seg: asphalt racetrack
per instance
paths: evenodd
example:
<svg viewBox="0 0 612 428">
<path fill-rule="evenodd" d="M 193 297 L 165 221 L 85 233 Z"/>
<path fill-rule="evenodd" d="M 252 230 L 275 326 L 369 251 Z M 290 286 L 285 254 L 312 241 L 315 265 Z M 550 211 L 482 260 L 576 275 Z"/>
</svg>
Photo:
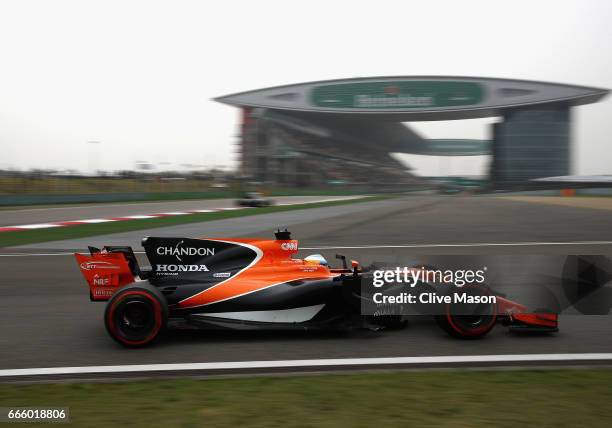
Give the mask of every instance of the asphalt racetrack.
<svg viewBox="0 0 612 428">
<path fill-rule="evenodd" d="M 612 353 L 612 319 L 608 316 L 567 316 L 561 318 L 559 334 L 552 335 L 520 336 L 509 334 L 501 325 L 481 341 L 460 341 L 450 338 L 427 317 L 413 317 L 405 329 L 391 331 L 307 332 L 245 332 L 175 331 L 165 335 L 152 347 L 141 349 L 123 349 L 105 333 L 102 319 L 105 303 L 89 303 L 87 287 L 69 250 L 84 249 L 86 245 L 131 244 L 138 249 L 141 236 L 242 236 L 271 237 L 276 226 L 289 226 L 294 238 L 300 240 L 301 255 L 320 251 L 332 262 L 338 252 L 367 264 L 382 259 L 399 261 L 413 254 L 510 254 L 519 255 L 612 254 L 612 212 L 607 209 L 579 206 L 562 206 L 535 201 L 515 200 L 492 196 L 412 196 L 393 199 L 262 215 L 76 240 L 50 242 L 0 251 L 0 343 L 0 369 L 74 366 L 310 359 L 512 354 Z M 47 221 L 51 218 L 41 217 L 35 221 Z M 68 211 L 71 217 L 82 215 Z"/>
<path fill-rule="evenodd" d="M 84 219 L 122 217 L 137 215 L 143 215 L 176 211 L 230 208 L 235 206 L 235 199 L 209 199 L 153 202 L 68 205 L 62 205 L 50 207 L 40 207 L 32 206 L 0 209 L 0 227 L 8 226 L 78 220 Z M 304 203 L 314 201 L 323 201 L 327 199 L 341 199 L 343 196 L 286 196 L 270 198 L 277 203 Z"/>
</svg>

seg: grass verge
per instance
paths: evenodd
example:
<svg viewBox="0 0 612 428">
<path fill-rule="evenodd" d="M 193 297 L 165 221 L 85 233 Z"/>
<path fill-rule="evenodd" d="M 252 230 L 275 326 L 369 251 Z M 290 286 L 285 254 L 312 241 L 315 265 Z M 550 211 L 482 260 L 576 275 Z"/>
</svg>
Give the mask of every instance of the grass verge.
<svg viewBox="0 0 612 428">
<path fill-rule="evenodd" d="M 52 241 L 123 232 L 170 226 L 182 224 L 202 222 L 239 217 L 265 214 L 323 207 L 386 199 L 391 196 L 374 196 L 374 197 L 315 203 L 309 203 L 286 206 L 277 206 L 258 208 L 249 208 L 233 211 L 223 211 L 208 213 L 200 213 L 178 216 L 172 216 L 149 219 L 128 220 L 115 222 L 77 225 L 45 229 L 12 231 L 0 233 L 0 247 L 7 247 Z"/>
<path fill-rule="evenodd" d="M 234 427 L 238 426 L 261 427 L 364 427 L 427 426 L 450 427 L 493 426 L 504 427 L 535 426 L 573 427 L 577 426 L 612 427 L 612 388 L 612 369 L 589 369 L 584 370 L 443 371 L 366 374 L 268 377 L 198 380 L 170 380 L 103 383 L 81 383 L 14 385 L 0 385 L 0 401 L 3 406 L 70 406 L 71 426 L 112 427 L 124 425 L 139 427 L 163 426 L 168 427 Z"/>
</svg>

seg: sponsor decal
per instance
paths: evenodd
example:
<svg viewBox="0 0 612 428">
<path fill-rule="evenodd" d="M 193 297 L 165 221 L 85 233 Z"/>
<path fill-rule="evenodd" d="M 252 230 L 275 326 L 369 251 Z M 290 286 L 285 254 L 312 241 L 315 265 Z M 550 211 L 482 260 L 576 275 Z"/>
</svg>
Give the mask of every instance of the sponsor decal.
<svg viewBox="0 0 612 428">
<path fill-rule="evenodd" d="M 198 247 L 183 247 L 184 240 L 182 240 L 173 247 L 166 246 L 156 247 L 156 254 L 164 256 L 169 256 L 167 255 L 175 256 L 178 261 L 183 261 L 181 257 L 184 256 L 199 256 L 203 257 L 208 256 L 212 256 L 216 253 L 214 248 Z"/>
<path fill-rule="evenodd" d="M 287 251 L 296 251 L 298 250 L 298 246 L 297 243 L 293 242 L 286 242 L 281 244 L 281 249 Z"/>
<path fill-rule="evenodd" d="M 369 95 L 354 95 L 354 106 L 359 107 L 387 107 L 385 106 L 393 107 L 397 106 L 404 107 L 417 107 L 421 106 L 425 107 L 434 105 L 434 98 L 431 96 L 413 96 L 409 94 L 404 95 L 400 95 L 392 97 Z"/>
<path fill-rule="evenodd" d="M 92 291 L 94 296 L 103 297 L 108 297 L 112 296 L 115 290 L 114 288 L 96 288 Z"/>
<path fill-rule="evenodd" d="M 215 273 L 214 272 L 213 277 L 218 278 L 228 278 L 232 275 L 231 274 L 230 272 L 221 272 L 219 273 Z"/>
<path fill-rule="evenodd" d="M 120 266 L 115 265 L 109 262 L 103 261 L 88 261 L 80 264 L 80 268 L 84 270 L 105 269 L 120 269 Z"/>
<path fill-rule="evenodd" d="M 311 101 L 314 106 L 328 108 L 389 109 L 402 109 L 415 110 L 429 108 L 464 106 L 468 106 L 481 103 L 485 96 L 485 89 L 480 83 L 467 81 L 433 80 L 396 80 L 390 81 L 385 79 L 380 81 L 370 81 L 321 85 L 313 88 L 311 94 Z"/>
<path fill-rule="evenodd" d="M 208 272 L 209 270 L 207 266 L 203 264 L 199 265 L 191 265 L 169 264 L 156 264 L 156 273 L 159 275 L 177 275 L 181 272 Z"/>
<path fill-rule="evenodd" d="M 109 277 L 102 277 L 97 274 L 93 276 L 93 285 L 98 286 L 107 286 L 111 285 L 110 282 L 111 278 Z"/>
</svg>

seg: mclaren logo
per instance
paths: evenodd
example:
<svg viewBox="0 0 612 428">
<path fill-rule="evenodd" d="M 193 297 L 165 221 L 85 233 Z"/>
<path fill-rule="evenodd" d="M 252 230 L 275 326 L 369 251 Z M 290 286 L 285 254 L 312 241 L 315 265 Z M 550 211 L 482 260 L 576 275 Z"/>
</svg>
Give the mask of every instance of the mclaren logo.
<svg viewBox="0 0 612 428">
<path fill-rule="evenodd" d="M 182 240 L 173 247 L 157 247 L 156 252 L 159 255 L 166 256 L 170 255 L 175 256 L 178 261 L 183 261 L 181 257 L 184 256 L 199 256 L 203 257 L 208 256 L 212 256 L 216 253 L 214 248 L 197 247 L 183 247 L 184 240 Z"/>
</svg>

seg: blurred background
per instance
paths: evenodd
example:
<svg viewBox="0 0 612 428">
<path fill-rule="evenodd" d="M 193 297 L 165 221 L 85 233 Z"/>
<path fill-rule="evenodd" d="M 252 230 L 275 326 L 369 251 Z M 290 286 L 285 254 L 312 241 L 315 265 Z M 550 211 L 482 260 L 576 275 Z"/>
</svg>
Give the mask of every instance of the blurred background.
<svg viewBox="0 0 612 428">
<path fill-rule="evenodd" d="M 487 1 L 433 2 L 417 5 L 390 1 L 379 4 L 373 17 L 371 4 L 359 2 L 315 2 L 309 7 L 292 8 L 280 2 L 207 4 L 185 0 L 171 6 L 158 2 L 49 2 L 27 1 L 0 4 L 0 145 L 0 204 L 101 200 L 58 195 L 118 194 L 117 200 L 142 199 L 142 193 L 206 192 L 289 189 L 343 190 L 356 192 L 430 190 L 452 193 L 518 189 L 606 187 L 612 169 L 609 144 L 611 104 L 604 99 L 612 84 L 608 51 L 610 8 L 602 2 L 518 2 L 501 10 Z M 264 90 L 286 85 L 289 90 Z"/>
</svg>

